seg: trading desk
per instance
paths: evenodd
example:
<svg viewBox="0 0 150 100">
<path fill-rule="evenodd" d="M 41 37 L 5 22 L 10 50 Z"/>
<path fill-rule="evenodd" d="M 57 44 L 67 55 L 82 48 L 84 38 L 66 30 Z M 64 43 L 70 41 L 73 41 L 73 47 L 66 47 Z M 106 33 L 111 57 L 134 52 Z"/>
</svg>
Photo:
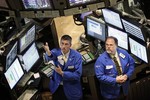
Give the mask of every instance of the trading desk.
<svg viewBox="0 0 150 100">
<path fill-rule="evenodd" d="M 96 77 L 95 75 L 94 66 L 95 62 L 97 58 L 97 56 L 94 56 L 86 47 L 86 50 L 79 50 L 82 56 L 83 61 L 84 59 L 83 66 L 83 70 L 81 80 L 83 91 L 83 99 L 86 100 L 102 100 L 102 97 L 100 91 L 99 82 Z M 39 72 L 40 77 L 40 81 L 36 82 L 37 81 L 33 81 L 40 84 L 35 85 L 35 84 L 28 85 L 28 87 L 26 84 L 25 88 L 21 88 L 24 90 L 20 90 L 18 87 L 17 90 L 18 98 L 21 94 L 24 95 L 25 90 L 30 89 L 37 89 L 37 93 L 34 95 L 37 95 L 32 97 L 38 98 L 42 98 L 38 95 L 40 94 L 44 91 L 48 91 L 50 95 L 49 89 L 49 85 L 50 79 L 47 75 L 42 72 L 41 73 L 41 69 L 45 68 L 46 65 L 42 64 L 38 64 L 36 68 L 32 70 L 36 71 L 34 72 L 37 73 Z M 143 83 L 144 85 L 145 87 L 149 85 L 146 83 L 144 84 L 144 82 L 148 82 L 148 84 L 150 79 L 148 75 L 146 75 L 141 78 L 140 79 L 138 75 L 137 77 L 137 73 L 142 72 L 140 71 L 148 65 L 144 64 L 139 64 L 141 65 L 136 65 L 135 71 L 132 77 L 131 78 L 131 88 L 129 94 L 130 100 L 134 100 L 132 99 L 136 93 L 136 95 L 138 95 L 136 91 L 138 84 L 139 79 L 140 81 L 141 87 Z M 147 88 L 146 91 L 150 90 L 150 88 Z M 146 95 L 147 97 L 150 95 Z M 135 86 L 136 83 L 136 88 Z M 141 96 L 143 96 L 142 94 Z M 145 77 L 147 78 L 144 78 Z"/>
</svg>

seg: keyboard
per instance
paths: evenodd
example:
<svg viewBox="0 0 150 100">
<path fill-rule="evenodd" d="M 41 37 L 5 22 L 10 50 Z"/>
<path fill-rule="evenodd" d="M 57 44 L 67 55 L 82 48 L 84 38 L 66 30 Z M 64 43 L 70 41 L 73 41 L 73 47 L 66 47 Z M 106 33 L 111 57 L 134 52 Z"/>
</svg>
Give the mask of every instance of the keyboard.
<svg viewBox="0 0 150 100">
<path fill-rule="evenodd" d="M 25 86 L 29 79 L 33 76 L 34 72 L 30 72 L 32 71 L 29 72 L 23 76 L 17 85 L 23 87 Z"/>
<path fill-rule="evenodd" d="M 31 99 L 38 90 L 36 89 L 28 89 L 26 90 L 21 94 L 17 100 L 31 100 Z"/>
<path fill-rule="evenodd" d="M 50 63 L 50 64 L 46 66 L 41 69 L 41 72 L 47 76 L 48 77 L 50 77 L 53 73 L 53 71 L 55 67 L 54 65 Z"/>
</svg>

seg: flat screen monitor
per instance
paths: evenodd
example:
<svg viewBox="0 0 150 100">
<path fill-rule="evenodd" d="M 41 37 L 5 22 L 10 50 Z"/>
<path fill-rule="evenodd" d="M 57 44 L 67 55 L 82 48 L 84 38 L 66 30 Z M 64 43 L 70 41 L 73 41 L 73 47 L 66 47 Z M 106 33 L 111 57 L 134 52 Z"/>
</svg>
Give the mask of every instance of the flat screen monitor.
<svg viewBox="0 0 150 100">
<path fill-rule="evenodd" d="M 20 36 L 19 41 L 19 51 L 20 53 L 24 51 L 35 39 L 35 25 L 31 25 L 31 26 L 26 28 L 26 29 L 22 34 L 24 35 Z"/>
<path fill-rule="evenodd" d="M 52 5 L 51 0 L 22 0 L 22 4 L 23 3 L 25 9 L 52 9 Z"/>
<path fill-rule="evenodd" d="M 138 38 L 144 41 L 145 41 L 144 36 L 141 29 L 143 28 L 139 27 L 136 25 L 126 20 L 122 19 L 123 25 L 125 29 L 125 31 Z"/>
<path fill-rule="evenodd" d="M 75 6 L 80 5 L 84 5 L 88 3 L 92 3 L 97 1 L 99 0 L 68 0 L 69 4 L 69 6 Z"/>
<path fill-rule="evenodd" d="M 26 72 L 29 72 L 30 70 L 38 60 L 40 57 L 35 43 L 34 42 L 22 56 L 23 61 L 24 65 L 23 67 Z"/>
<path fill-rule="evenodd" d="M 20 63 L 17 57 L 12 64 L 11 64 L 9 68 L 4 74 L 8 83 L 10 87 L 10 89 L 13 89 L 14 87 L 18 82 L 24 74 L 24 72 Z"/>
<path fill-rule="evenodd" d="M 118 46 L 124 49 L 128 50 L 128 34 L 127 33 L 117 29 L 110 26 L 108 26 L 108 36 L 112 36 L 117 38 L 118 40 Z"/>
<path fill-rule="evenodd" d="M 100 0 L 67 0 L 69 4 L 70 7 L 75 6 L 79 6 L 82 5 L 80 6 L 85 5 L 91 3 L 93 3 L 98 1 Z"/>
<path fill-rule="evenodd" d="M 140 59 L 147 63 L 148 63 L 147 51 L 146 46 L 145 46 L 141 44 L 135 40 L 129 37 L 129 41 L 130 49 L 131 53 L 133 54 Z"/>
<path fill-rule="evenodd" d="M 91 16 L 88 16 L 86 21 L 87 27 L 87 35 L 91 36 L 98 39 L 102 41 L 105 41 L 106 37 L 105 33 L 106 35 L 105 30 L 105 23 L 101 20 Z"/>
<path fill-rule="evenodd" d="M 105 22 L 112 25 L 121 29 L 123 29 L 123 26 L 121 21 L 120 14 L 116 12 L 106 8 L 105 8 L 103 9 L 102 10 L 103 17 L 105 21 Z"/>
<path fill-rule="evenodd" d="M 15 41 L 14 42 L 10 44 L 7 46 L 5 51 L 4 51 L 1 61 L 2 59 L 3 66 L 5 66 L 4 69 L 5 67 L 5 71 L 9 69 L 7 68 L 9 68 L 11 64 L 14 60 L 17 55 L 17 49 L 18 45 L 17 47 L 18 43 L 19 42 Z"/>
</svg>

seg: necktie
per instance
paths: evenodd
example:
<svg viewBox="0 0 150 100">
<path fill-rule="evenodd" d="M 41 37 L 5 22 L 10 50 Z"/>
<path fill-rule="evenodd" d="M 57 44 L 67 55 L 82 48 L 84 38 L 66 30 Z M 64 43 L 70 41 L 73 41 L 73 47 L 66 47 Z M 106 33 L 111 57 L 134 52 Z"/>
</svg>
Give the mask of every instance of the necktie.
<svg viewBox="0 0 150 100">
<path fill-rule="evenodd" d="M 114 57 L 112 58 L 116 66 L 116 68 L 119 76 L 120 75 L 122 74 L 122 72 L 120 68 L 119 64 L 116 57 Z"/>
<path fill-rule="evenodd" d="M 65 63 L 67 62 L 67 58 L 64 54 L 63 56 L 63 59 Z"/>
</svg>

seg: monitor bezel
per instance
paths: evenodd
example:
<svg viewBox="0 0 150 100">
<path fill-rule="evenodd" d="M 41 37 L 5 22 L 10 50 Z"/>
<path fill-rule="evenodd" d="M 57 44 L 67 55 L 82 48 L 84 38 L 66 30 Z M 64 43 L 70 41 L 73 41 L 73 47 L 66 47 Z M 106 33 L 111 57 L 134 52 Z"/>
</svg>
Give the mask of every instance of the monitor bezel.
<svg viewBox="0 0 150 100">
<path fill-rule="evenodd" d="M 50 8 L 26 8 L 23 1 L 25 0 L 18 0 L 18 1 L 22 7 L 22 11 L 39 11 L 43 10 L 41 11 L 48 10 L 53 10 L 54 8 L 53 1 L 52 0 L 48 0 L 50 5 Z"/>
<path fill-rule="evenodd" d="M 135 38 L 132 36 L 127 37 L 129 38 L 128 41 L 129 39 L 129 52 L 135 56 L 142 61 L 148 64 L 149 62 L 148 51 L 147 44 L 145 43 L 143 43 L 139 41 Z M 146 50 L 147 62 L 140 58 L 136 55 L 131 52 L 130 40 L 130 38 L 136 42 L 145 47 Z"/>
<path fill-rule="evenodd" d="M 18 83 L 24 75 L 25 73 L 25 72 L 21 63 L 18 57 L 16 55 L 15 59 L 12 63 L 11 66 L 15 61 L 15 60 L 19 60 L 18 61 L 21 67 L 23 74 L 22 75 L 13 87 L 11 88 L 9 84 L 5 75 L 6 72 L 4 72 L 5 79 L 8 84 L 8 88 L 9 86 L 10 90 L 13 90 Z M 9 67 L 8 71 L 10 69 Z"/>
<path fill-rule="evenodd" d="M 70 0 L 66 0 L 66 1 L 68 8 L 80 7 L 84 7 L 90 4 L 99 3 L 100 1 L 103 2 L 103 0 L 99 0 L 91 1 L 83 3 L 76 4 L 72 5 L 71 4 L 69 1 Z"/>
<path fill-rule="evenodd" d="M 120 31 L 124 33 L 126 33 L 127 37 L 127 48 L 124 48 L 120 46 L 119 45 L 118 43 L 118 47 L 124 49 L 128 51 L 129 49 L 129 37 L 128 33 L 120 29 L 116 28 L 111 25 L 106 25 L 107 27 L 107 36 L 109 36 L 108 27 L 110 27 L 116 30 Z M 115 37 L 115 36 L 114 35 L 114 37 Z M 119 42 L 119 41 L 118 40 L 118 42 Z"/>
<path fill-rule="evenodd" d="M 1 58 L 2 64 L 4 67 L 4 72 L 8 70 L 8 69 L 15 59 L 18 53 L 18 41 L 14 40 L 16 41 L 11 41 L 11 42 L 7 47 L 4 52 Z M 10 65 L 6 67 L 6 65 L 8 62 L 7 63 L 8 53 L 10 56 L 10 51 L 11 53 L 13 48 L 14 50 L 15 46 L 17 46 L 16 56 L 14 58 L 11 62 Z"/>
<path fill-rule="evenodd" d="M 104 42 L 106 39 L 107 33 L 106 35 L 106 24 L 102 21 L 95 17 L 91 16 L 86 16 L 86 25 L 87 29 L 86 27 L 86 33 L 87 35 L 97 39 Z M 104 36 L 103 40 L 102 38 L 95 37 L 97 36 L 93 36 L 89 34 L 88 33 L 88 19 L 91 20 L 95 21 L 96 23 L 100 23 L 100 25 L 105 25 L 102 27 L 105 27 L 104 30 L 105 31 L 101 33 L 104 33 L 101 35 L 105 35 Z"/>
<path fill-rule="evenodd" d="M 127 32 L 124 25 L 123 21 L 122 22 L 124 29 L 129 35 L 130 36 L 136 38 L 140 41 L 146 42 L 147 39 L 146 36 L 147 38 L 146 34 L 143 33 L 147 32 L 145 30 L 147 29 L 144 29 L 144 26 L 136 21 L 137 20 L 126 18 L 128 17 L 124 17 L 120 19 L 122 20 L 124 20 L 131 24 L 135 26 L 139 29 L 140 29 L 141 32 L 143 36 L 144 40 L 143 40 L 140 38 L 134 35 L 132 34 L 134 33 Z"/>
<path fill-rule="evenodd" d="M 119 12 L 119 11 L 109 7 L 107 8 L 105 8 L 101 9 L 103 18 L 106 24 L 110 25 L 116 28 L 124 30 L 122 29 L 124 29 L 123 24 L 121 18 L 121 12 Z M 104 11 L 103 13 L 104 10 L 102 9 L 106 9 L 118 15 L 120 21 L 119 21 L 121 26 L 117 26 L 114 24 L 110 23 L 107 21 L 105 16 L 104 15 Z M 108 17 L 111 18 L 111 16 Z"/>
<path fill-rule="evenodd" d="M 22 57 L 23 66 L 24 64 L 23 55 L 28 51 L 33 44 L 35 44 L 35 47 L 38 53 L 39 58 L 35 61 L 35 63 L 29 68 L 31 69 L 26 70 L 24 65 L 23 68 L 25 71 L 27 73 L 33 69 L 38 61 L 40 60 L 40 56 L 39 51 L 37 47 L 35 40 L 32 44 L 31 43 L 29 47 L 27 47 L 27 49 L 23 52 L 21 53 Z"/>
<path fill-rule="evenodd" d="M 35 40 L 36 38 L 36 25 L 32 23 L 29 22 L 27 26 L 23 28 L 26 29 L 22 31 L 20 36 L 18 38 L 18 43 L 19 41 L 18 46 L 19 51 L 18 49 L 19 53 L 20 53 L 24 52 Z M 34 40 L 29 43 L 22 51 L 21 47 L 22 49 L 21 44 L 21 40 L 33 26 L 34 28 L 35 26 L 34 30 L 35 28 L 34 39 Z"/>
</svg>

